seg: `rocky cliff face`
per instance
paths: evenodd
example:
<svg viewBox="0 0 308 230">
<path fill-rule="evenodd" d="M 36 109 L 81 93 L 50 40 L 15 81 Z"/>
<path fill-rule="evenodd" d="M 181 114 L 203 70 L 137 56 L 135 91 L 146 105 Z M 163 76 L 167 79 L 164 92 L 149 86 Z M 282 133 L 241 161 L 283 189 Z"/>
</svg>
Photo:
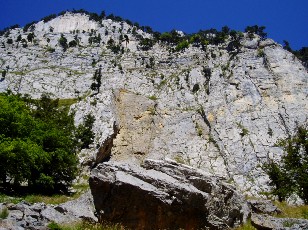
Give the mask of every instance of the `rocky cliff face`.
<svg viewBox="0 0 308 230">
<path fill-rule="evenodd" d="M 268 179 L 261 169 L 262 164 L 270 159 L 279 160 L 282 152 L 275 144 L 277 140 L 291 135 L 297 125 L 307 122 L 308 107 L 307 102 L 308 86 L 307 82 L 308 76 L 307 71 L 294 56 L 270 39 L 262 40 L 257 36 L 252 40 L 245 35 L 241 42 L 240 52 L 236 54 L 227 51 L 228 41 L 218 46 L 208 45 L 206 51 L 192 46 L 182 52 L 170 52 L 167 47 L 159 43 L 147 51 L 140 51 L 138 37 L 152 37 L 139 29 L 133 36 L 133 28 L 125 22 L 115 22 L 103 19 L 101 23 L 90 21 L 86 15 L 78 14 L 66 14 L 46 23 L 38 22 L 33 29 L 35 36 L 34 41 L 23 47 L 21 42 L 7 43 L 7 39 L 12 38 L 14 42 L 20 34 L 25 40 L 30 32 L 23 33 L 21 29 L 11 30 L 9 35 L 0 37 L 0 43 L 4 43 L 0 49 L 0 68 L 7 71 L 5 78 L 1 78 L 0 87 L 1 92 L 7 89 L 37 98 L 44 92 L 63 99 L 80 98 L 78 102 L 70 108 L 76 112 L 75 120 L 78 124 L 84 115 L 91 113 L 96 117 L 94 130 L 96 135 L 93 150 L 94 157 L 100 161 L 109 156 L 111 161 L 134 163 L 138 164 L 147 158 L 160 159 L 170 158 L 193 167 L 224 177 L 246 194 L 255 195 L 268 190 L 267 183 Z M 79 45 L 64 52 L 58 43 L 62 33 L 69 43 L 77 37 Z M 101 68 L 102 82 L 98 93 L 90 88 L 95 70 Z M 107 41 L 111 38 L 123 48 L 124 53 L 114 54 L 107 46 Z M 101 43 L 89 44 L 89 37 L 97 36 L 101 36 Z M 129 44 L 119 39 L 121 34 L 129 37 Z"/>
</svg>

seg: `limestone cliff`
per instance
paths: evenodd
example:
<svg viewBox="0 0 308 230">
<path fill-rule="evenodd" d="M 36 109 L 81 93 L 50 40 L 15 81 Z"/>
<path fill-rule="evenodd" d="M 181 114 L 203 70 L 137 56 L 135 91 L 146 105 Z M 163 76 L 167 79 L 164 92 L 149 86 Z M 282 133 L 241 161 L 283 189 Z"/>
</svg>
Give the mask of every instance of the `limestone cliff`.
<svg viewBox="0 0 308 230">
<path fill-rule="evenodd" d="M 255 195 L 268 189 L 267 183 L 268 179 L 261 169 L 262 164 L 270 159 L 279 160 L 282 152 L 275 144 L 277 140 L 292 134 L 296 126 L 307 122 L 308 106 L 307 100 L 308 90 L 308 76 L 307 71 L 295 56 L 270 39 L 262 40 L 256 35 L 253 40 L 246 35 L 241 39 L 241 48 L 237 54 L 228 51 L 229 40 L 219 45 L 208 45 L 205 50 L 191 46 L 181 52 L 172 52 L 162 43 L 158 43 L 146 52 L 139 48 L 139 37 L 151 38 L 151 35 L 139 30 L 132 33 L 133 27 L 124 22 L 115 22 L 111 20 L 103 20 L 99 23 L 89 20 L 88 15 L 68 13 L 45 23 L 41 21 L 34 26 L 33 31 L 35 38 L 24 47 L 21 42 L 7 43 L 7 39 L 17 40 L 19 34 L 25 39 L 30 32 L 24 32 L 20 29 L 11 30 L 9 35 L 0 37 L 0 69 L 6 71 L 5 78 L 1 78 L 0 87 L 1 92 L 9 89 L 15 93 L 28 94 L 36 99 L 44 92 L 63 99 L 79 98 L 79 102 L 70 107 L 77 112 L 75 118 L 77 125 L 85 114 L 92 113 L 96 118 L 94 130 L 96 135 L 92 154 L 105 154 L 102 149 L 110 149 L 111 161 L 132 162 L 138 164 L 147 158 L 158 159 L 170 158 L 180 162 L 226 178 L 245 193 Z M 90 88 L 94 71 L 101 67 L 102 83 L 98 94 Z M 65 53 L 59 43 L 61 32 L 69 41 L 78 40 L 79 46 L 69 48 Z M 124 51 L 116 54 L 106 47 L 111 37 Z M 89 44 L 89 37 L 98 36 L 102 37 L 99 43 Z M 128 35 L 129 43 L 120 39 L 121 35 Z M 113 142 L 105 141 L 110 137 L 114 138 Z"/>
</svg>

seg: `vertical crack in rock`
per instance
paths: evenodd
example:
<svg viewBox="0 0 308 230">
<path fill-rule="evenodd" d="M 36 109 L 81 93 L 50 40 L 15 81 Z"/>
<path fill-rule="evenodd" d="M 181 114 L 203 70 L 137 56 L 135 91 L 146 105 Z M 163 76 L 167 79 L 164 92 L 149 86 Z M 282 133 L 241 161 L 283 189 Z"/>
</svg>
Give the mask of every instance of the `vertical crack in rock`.
<svg viewBox="0 0 308 230">
<path fill-rule="evenodd" d="M 287 126 L 284 118 L 282 114 L 280 113 L 278 113 L 280 119 L 283 126 L 284 126 L 286 134 L 287 135 L 290 137 L 290 132 L 288 126 Z"/>
<path fill-rule="evenodd" d="M 114 140 L 117 136 L 118 132 L 119 134 L 119 128 L 115 121 L 114 123 L 113 126 L 113 133 L 104 140 L 97 153 L 95 161 L 95 165 L 104 161 L 110 158 L 111 152 L 111 150 L 113 146 Z"/>
</svg>

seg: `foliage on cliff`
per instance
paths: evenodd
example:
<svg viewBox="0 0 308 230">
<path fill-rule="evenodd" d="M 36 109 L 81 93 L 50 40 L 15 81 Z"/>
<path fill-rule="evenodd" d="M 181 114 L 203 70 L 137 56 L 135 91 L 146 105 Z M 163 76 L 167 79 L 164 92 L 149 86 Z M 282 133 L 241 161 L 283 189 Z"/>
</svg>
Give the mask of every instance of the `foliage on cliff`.
<svg viewBox="0 0 308 230">
<path fill-rule="evenodd" d="M 269 176 L 271 181 L 270 184 L 274 187 L 273 194 L 278 196 L 279 200 L 281 201 L 289 197 L 292 193 L 296 193 L 308 205 L 308 133 L 307 128 L 302 126 L 303 127 L 298 127 L 296 134 L 294 136 L 278 142 L 278 146 L 282 147 L 285 152 L 284 156 L 283 154 L 281 165 L 274 162 L 269 163 L 264 166 L 265 170 Z"/>
<path fill-rule="evenodd" d="M 68 114 L 67 108 L 59 107 L 59 100 L 53 100 L 46 96 L 42 96 L 41 100 L 32 100 L 28 98 L 20 98 L 19 96 L 6 94 L 0 94 L 0 123 L 1 127 L 0 132 L 0 180 L 6 185 L 12 184 L 19 185 L 24 182 L 36 191 L 43 192 L 53 192 L 66 189 L 71 183 L 76 176 L 78 160 L 76 155 L 77 147 L 77 142 L 75 133 L 76 129 L 74 125 L 73 114 Z M 90 143 L 88 139 L 87 145 Z"/>
</svg>

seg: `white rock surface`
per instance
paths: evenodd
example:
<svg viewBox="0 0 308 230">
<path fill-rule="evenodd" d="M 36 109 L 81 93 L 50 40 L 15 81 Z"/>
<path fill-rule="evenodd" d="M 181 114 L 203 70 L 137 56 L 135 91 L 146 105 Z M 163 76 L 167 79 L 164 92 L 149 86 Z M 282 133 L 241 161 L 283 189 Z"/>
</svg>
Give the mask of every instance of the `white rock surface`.
<svg viewBox="0 0 308 230">
<path fill-rule="evenodd" d="M 148 157 L 159 159 L 171 158 L 191 166 L 219 175 L 225 176 L 246 194 L 255 195 L 268 190 L 268 179 L 261 169 L 261 165 L 270 159 L 278 161 L 283 153 L 280 148 L 274 147 L 277 140 L 292 134 L 296 126 L 307 122 L 308 107 L 307 98 L 308 92 L 307 71 L 295 56 L 270 39 L 262 41 L 257 37 L 253 39 L 244 38 L 241 42 L 243 46 L 240 52 L 234 56 L 226 51 L 227 43 L 219 46 L 208 45 L 206 52 L 192 46 L 181 53 L 171 53 L 161 44 L 157 44 L 148 51 L 138 50 L 138 41 L 132 33 L 133 28 L 125 22 L 114 22 L 110 20 L 104 20 L 100 23 L 89 21 L 87 16 L 79 14 L 67 14 L 45 23 L 40 22 L 34 27 L 35 41 L 24 48 L 16 42 L 11 46 L 6 43 L 7 37 L 0 37 L 0 44 L 4 42 L 5 48 L 0 47 L 0 70 L 9 70 L 4 80 L 0 81 L 0 92 L 9 89 L 15 93 L 28 94 L 37 99 L 44 92 L 63 99 L 79 98 L 79 102 L 71 107 L 76 113 L 75 120 L 77 124 L 81 122 L 84 115 L 91 113 L 96 117 L 94 129 L 96 135 L 93 151 L 94 158 L 101 144 L 113 133 L 113 125 L 115 121 L 120 129 L 111 152 L 111 161 L 120 161 L 138 163 Z M 80 46 L 63 51 L 57 42 L 62 32 L 69 42 L 77 37 L 80 42 Z M 102 84 L 98 94 L 90 89 L 94 72 L 100 67 L 102 71 Z M 124 53 L 115 54 L 105 47 L 110 38 L 123 47 Z M 20 28 L 10 31 L 9 37 L 15 41 L 19 33 L 25 40 L 29 32 L 23 33 Z M 101 43 L 89 45 L 88 40 L 91 34 L 101 35 Z M 125 42 L 119 40 L 120 34 L 129 36 L 130 41 L 126 46 Z M 154 68 L 147 68 L 150 58 L 154 58 Z M 137 34 L 144 37 L 152 37 L 138 29 Z M 209 68 L 212 74 L 204 74 L 204 68 Z M 54 32 L 48 32 L 50 26 L 54 27 Z M 49 52 L 50 47 L 55 48 L 55 52 Z"/>
</svg>

